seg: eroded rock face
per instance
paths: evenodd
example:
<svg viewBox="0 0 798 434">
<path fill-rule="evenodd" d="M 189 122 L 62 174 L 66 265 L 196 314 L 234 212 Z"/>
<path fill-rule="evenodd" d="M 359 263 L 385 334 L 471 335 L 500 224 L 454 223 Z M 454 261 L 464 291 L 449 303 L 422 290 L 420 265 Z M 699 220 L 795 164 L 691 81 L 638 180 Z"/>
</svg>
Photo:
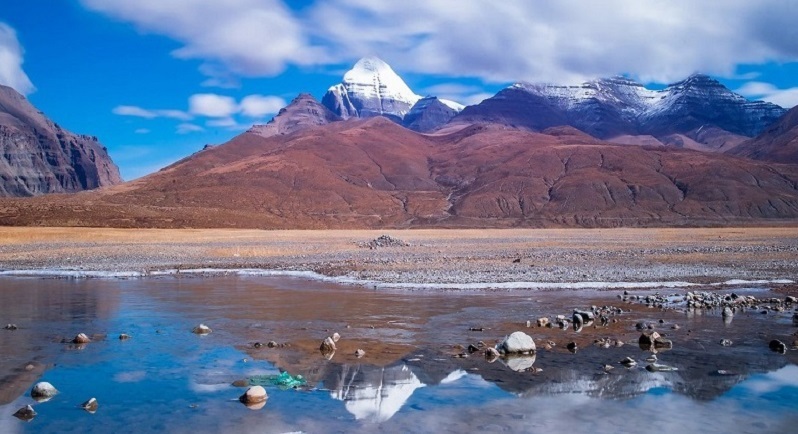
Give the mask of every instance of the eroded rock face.
<svg viewBox="0 0 798 434">
<path fill-rule="evenodd" d="M 118 169 L 96 137 L 74 134 L 53 123 L 27 101 L 25 97 L 8 87 L 0 85 L 0 196 L 33 196 L 50 193 L 76 192 L 116 184 L 122 182 Z"/>
</svg>

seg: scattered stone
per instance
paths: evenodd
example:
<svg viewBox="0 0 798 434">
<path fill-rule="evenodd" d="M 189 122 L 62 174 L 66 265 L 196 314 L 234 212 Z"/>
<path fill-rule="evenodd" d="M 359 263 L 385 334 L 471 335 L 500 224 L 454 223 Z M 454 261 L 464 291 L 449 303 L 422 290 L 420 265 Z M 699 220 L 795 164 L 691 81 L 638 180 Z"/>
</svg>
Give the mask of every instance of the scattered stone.
<svg viewBox="0 0 798 434">
<path fill-rule="evenodd" d="M 536 349 L 535 341 L 528 335 L 520 331 L 516 331 L 506 337 L 502 343 L 497 346 L 497 350 L 505 354 L 521 354 L 534 352 Z"/>
<path fill-rule="evenodd" d="M 499 351 L 495 348 L 491 347 L 489 347 L 485 349 L 485 358 L 492 362 L 496 360 L 500 355 Z"/>
<path fill-rule="evenodd" d="M 566 346 L 567 349 L 572 353 L 576 353 L 578 349 L 576 342 L 569 342 Z"/>
<path fill-rule="evenodd" d="M 659 349 L 672 349 L 673 347 L 673 342 L 670 340 L 662 338 L 660 338 L 655 340 L 654 344 L 654 348 Z"/>
<path fill-rule="evenodd" d="M 629 368 L 633 367 L 637 365 L 636 361 L 630 357 L 627 357 L 622 360 L 619 363 L 623 365 L 628 368 Z"/>
<path fill-rule="evenodd" d="M 582 322 L 586 324 L 590 322 L 594 321 L 595 317 L 593 313 L 590 311 L 574 310 L 574 315 L 580 315 L 582 318 Z"/>
<path fill-rule="evenodd" d="M 328 337 L 323 340 L 323 341 L 320 346 L 320 350 L 322 354 L 328 354 L 332 353 L 336 351 L 336 347 L 334 339 L 332 337 Z"/>
<path fill-rule="evenodd" d="M 121 340 L 127 340 L 131 338 L 131 336 L 127 334 L 123 333 L 119 335 L 118 339 Z"/>
<path fill-rule="evenodd" d="M 646 370 L 650 372 L 669 372 L 678 371 L 678 368 L 666 365 L 653 363 L 646 366 Z"/>
<path fill-rule="evenodd" d="M 521 258 L 517 258 L 512 261 L 514 263 L 519 263 L 521 262 Z"/>
<path fill-rule="evenodd" d="M 787 348 L 786 344 L 779 340 L 770 340 L 769 347 L 772 351 L 784 354 L 787 352 Z"/>
<path fill-rule="evenodd" d="M 727 306 L 726 308 L 725 306 L 722 312 L 722 317 L 725 318 L 729 318 L 733 316 L 734 314 L 733 310 L 731 308 Z"/>
<path fill-rule="evenodd" d="M 654 331 L 654 332 L 643 332 L 639 338 L 638 342 L 641 348 L 646 347 L 650 347 L 654 346 L 656 340 L 661 338 L 660 333 Z"/>
<path fill-rule="evenodd" d="M 199 324 L 199 325 L 193 328 L 192 332 L 196 334 L 202 335 L 206 335 L 211 333 L 212 332 L 211 328 L 203 324 Z"/>
<path fill-rule="evenodd" d="M 471 327 L 470 326 L 469 331 L 472 331 L 481 332 L 485 330 L 484 327 Z"/>
<path fill-rule="evenodd" d="M 653 355 L 648 356 L 645 360 L 650 363 L 654 363 L 658 361 L 658 359 L 656 355 L 652 354 Z"/>
<path fill-rule="evenodd" d="M 54 396 L 58 393 L 57 389 L 51 384 L 48 382 L 39 382 L 34 385 L 30 393 L 31 397 L 38 401 L 43 401 L 48 400 Z"/>
<path fill-rule="evenodd" d="M 91 341 L 87 335 L 83 333 L 79 333 L 78 335 L 73 338 L 72 343 L 77 344 L 86 344 L 91 342 Z"/>
<path fill-rule="evenodd" d="M 366 352 L 362 349 L 358 349 L 355 351 L 355 355 L 357 358 L 361 358 L 365 356 Z"/>
<path fill-rule="evenodd" d="M 734 343 L 729 339 L 721 339 L 720 341 L 720 345 L 726 347 L 730 346 Z"/>
<path fill-rule="evenodd" d="M 340 335 L 336 332 L 331 336 L 333 341 L 333 342 L 337 343 L 340 339 Z"/>
<path fill-rule="evenodd" d="M 527 320 L 526 323 L 526 327 L 529 328 L 532 326 L 532 322 L 529 320 Z"/>
<path fill-rule="evenodd" d="M 250 384 L 249 380 L 245 379 L 241 379 L 234 381 L 231 386 L 243 388 L 244 387 L 248 387 Z"/>
<path fill-rule="evenodd" d="M 254 348 L 261 348 L 265 345 L 260 342 L 255 342 L 253 345 Z"/>
<path fill-rule="evenodd" d="M 469 345 L 467 349 L 469 353 L 479 352 L 479 348 L 476 345 L 470 344 Z"/>
<path fill-rule="evenodd" d="M 17 330 L 18 328 L 19 327 L 15 324 L 8 323 L 4 328 L 6 330 Z M 35 412 L 34 413 L 35 415 Z"/>
<path fill-rule="evenodd" d="M 12 415 L 21 420 L 25 421 L 29 421 L 33 419 L 37 414 L 31 405 L 27 405 L 19 409 Z"/>
<path fill-rule="evenodd" d="M 81 408 L 90 413 L 93 414 L 97 411 L 98 407 L 98 403 L 96 399 L 96 398 L 93 397 L 81 404 Z"/>
<path fill-rule="evenodd" d="M 611 365 L 606 364 L 601 368 L 605 371 L 608 372 L 614 369 L 615 368 Z"/>
<path fill-rule="evenodd" d="M 278 343 L 274 341 L 270 341 L 267 343 L 267 347 L 269 348 L 273 348 L 278 347 Z"/>
<path fill-rule="evenodd" d="M 681 327 L 677 324 L 675 324 L 671 326 L 671 329 L 675 330 L 679 330 Z"/>
<path fill-rule="evenodd" d="M 265 389 L 261 386 L 257 385 L 258 386 L 253 386 L 247 389 L 245 393 L 239 397 L 239 401 L 246 405 L 248 407 L 253 409 L 257 409 L 262 408 L 266 401 L 268 397 Z"/>
<path fill-rule="evenodd" d="M 798 304 L 798 298 L 797 298 L 793 296 L 786 296 L 785 301 L 785 303 L 790 304 Z"/>
<path fill-rule="evenodd" d="M 738 375 L 738 374 L 732 371 L 724 370 L 718 370 L 713 373 L 714 375 L 723 376 L 733 376 Z"/>
</svg>

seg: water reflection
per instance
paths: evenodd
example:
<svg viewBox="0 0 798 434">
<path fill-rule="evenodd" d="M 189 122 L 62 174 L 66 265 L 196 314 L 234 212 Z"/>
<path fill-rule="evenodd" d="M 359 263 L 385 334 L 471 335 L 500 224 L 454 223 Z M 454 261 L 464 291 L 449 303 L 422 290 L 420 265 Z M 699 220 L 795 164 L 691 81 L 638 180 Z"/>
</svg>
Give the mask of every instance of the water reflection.
<svg viewBox="0 0 798 434">
<path fill-rule="evenodd" d="M 793 407 L 798 400 L 798 351 L 777 354 L 767 350 L 770 337 L 787 340 L 794 331 L 790 312 L 766 316 L 742 311 L 726 326 L 718 313 L 689 316 L 677 311 L 659 312 L 633 306 L 609 326 L 584 326 L 578 334 L 570 328 L 524 327 L 529 317 L 551 316 L 593 304 L 612 303 L 613 294 L 599 293 L 489 293 L 442 294 L 373 291 L 283 279 L 171 279 L 110 281 L 2 280 L 0 323 L 15 322 L 25 326 L 15 331 L 1 331 L 3 363 L 16 360 L 0 387 L 9 404 L 0 406 L 0 432 L 166 432 L 170 433 L 328 431 L 440 432 L 569 430 L 579 432 L 640 432 L 641 417 L 658 432 L 729 431 L 783 432 L 797 421 Z M 268 386 L 269 399 L 261 411 L 250 412 L 236 400 L 245 390 L 231 385 L 236 380 L 276 374 L 283 370 L 306 377 L 309 387 L 285 390 Z M 468 344 L 494 345 L 496 340 L 522 327 L 541 344 L 536 355 L 488 362 L 480 352 L 461 357 Z M 677 372 L 646 372 L 649 353 L 639 347 L 636 322 L 663 320 L 658 329 L 674 346 L 657 354 L 660 363 L 678 367 Z M 34 405 L 39 416 L 25 424 L 11 416 L 17 409 L 33 402 L 26 392 L 39 379 L 51 382 L 62 392 L 49 402 Z M 79 352 L 59 341 L 78 332 L 107 334 L 113 338 L 94 340 Z M 342 332 L 337 351 L 328 361 L 319 352 L 319 342 L 334 332 Z M 94 395 L 102 405 L 92 416 L 78 406 Z M 205 321 L 214 331 L 203 337 L 192 334 L 191 328 Z M 286 346 L 255 348 L 252 343 L 273 340 Z M 639 361 L 631 370 L 618 363 L 627 356 Z M 611 339 L 627 345 L 598 346 L 594 341 Z M 573 355 L 565 345 L 575 341 L 581 349 Z M 358 347 L 367 350 L 362 360 L 353 355 Z M 125 342 L 114 338 L 123 332 L 133 337 Z M 718 344 L 723 337 L 735 343 L 728 348 Z"/>
<path fill-rule="evenodd" d="M 325 387 L 332 389 L 331 396 L 335 399 L 345 402 L 345 409 L 358 420 L 373 422 L 383 422 L 388 420 L 396 414 L 413 394 L 416 390 L 425 386 L 407 365 L 396 366 L 386 368 L 359 366 L 343 366 L 334 380 L 329 383 L 325 382 Z"/>
</svg>

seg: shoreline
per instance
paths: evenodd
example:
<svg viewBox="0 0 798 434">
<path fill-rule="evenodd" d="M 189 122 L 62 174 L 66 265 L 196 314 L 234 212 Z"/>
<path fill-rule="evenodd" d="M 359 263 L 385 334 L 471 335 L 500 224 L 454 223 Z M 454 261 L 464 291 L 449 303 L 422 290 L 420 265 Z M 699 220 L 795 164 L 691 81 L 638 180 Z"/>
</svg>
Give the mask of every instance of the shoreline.
<svg viewBox="0 0 798 434">
<path fill-rule="evenodd" d="M 401 289 L 595 289 L 724 287 L 750 284 L 794 287 L 798 276 L 798 233 L 789 228 L 589 229 L 413 230 L 272 231 L 207 229 L 163 230 L 79 228 L 30 228 L 0 227 L 0 275 L 91 278 L 106 277 L 131 278 L 159 276 L 226 274 L 292 276 L 354 285 Z M 383 235 L 389 235 L 395 244 L 374 243 Z"/>
</svg>

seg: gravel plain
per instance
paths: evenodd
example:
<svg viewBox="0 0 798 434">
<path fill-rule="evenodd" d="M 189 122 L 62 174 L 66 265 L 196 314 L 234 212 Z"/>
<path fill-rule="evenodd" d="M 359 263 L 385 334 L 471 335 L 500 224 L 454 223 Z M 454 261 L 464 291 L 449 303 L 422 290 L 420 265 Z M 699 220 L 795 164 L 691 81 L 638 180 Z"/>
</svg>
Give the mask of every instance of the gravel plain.
<svg viewBox="0 0 798 434">
<path fill-rule="evenodd" d="M 220 269 L 228 270 L 249 269 L 312 272 L 350 282 L 361 281 L 435 288 L 478 287 L 498 283 L 515 283 L 519 288 L 535 287 L 534 283 L 571 284 L 581 282 L 684 282 L 704 284 L 726 282 L 730 280 L 798 280 L 798 230 L 790 228 L 609 229 L 379 230 L 262 231 L 258 230 L 193 229 L 164 230 L 142 229 L 4 227 L 0 229 L 0 272 L 7 274 L 23 271 L 60 273 L 79 272 L 89 276 L 110 272 L 134 272 L 145 275 L 165 270 Z M 383 235 L 390 237 L 387 243 L 378 242 Z"/>
</svg>

